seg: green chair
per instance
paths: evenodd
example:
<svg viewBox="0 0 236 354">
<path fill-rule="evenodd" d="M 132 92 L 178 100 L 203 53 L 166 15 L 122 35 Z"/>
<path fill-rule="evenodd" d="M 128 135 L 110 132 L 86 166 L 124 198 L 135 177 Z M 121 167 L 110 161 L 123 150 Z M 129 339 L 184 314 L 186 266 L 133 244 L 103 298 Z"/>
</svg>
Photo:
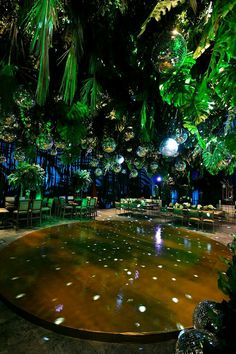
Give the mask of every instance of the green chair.
<svg viewBox="0 0 236 354">
<path fill-rule="evenodd" d="M 13 221 L 15 225 L 16 228 L 19 227 L 21 221 L 26 221 L 26 223 L 27 227 L 29 225 L 30 211 L 30 200 L 20 200 L 18 204 L 17 209 L 13 211 Z"/>
<path fill-rule="evenodd" d="M 29 211 L 29 217 L 31 227 L 33 223 L 33 220 L 39 220 L 40 225 L 41 224 L 42 218 L 42 200 L 38 200 L 34 199 L 36 200 L 32 200 L 31 207 Z"/>
</svg>

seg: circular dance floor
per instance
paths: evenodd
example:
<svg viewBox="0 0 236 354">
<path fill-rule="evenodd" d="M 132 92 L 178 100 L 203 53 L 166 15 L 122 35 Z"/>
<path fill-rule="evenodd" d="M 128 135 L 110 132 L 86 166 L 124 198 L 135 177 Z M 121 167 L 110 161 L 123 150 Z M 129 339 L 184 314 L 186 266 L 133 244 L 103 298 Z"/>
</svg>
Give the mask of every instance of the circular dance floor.
<svg viewBox="0 0 236 354">
<path fill-rule="evenodd" d="M 228 257 L 230 254 L 226 247 L 204 236 L 188 231 L 147 221 L 95 221 L 91 222 L 67 224 L 32 232 L 20 238 L 0 251 L 0 295 L 16 308 L 34 319 L 38 319 L 40 324 L 54 327 L 67 334 L 75 335 L 92 334 L 97 339 L 107 340 L 106 336 L 141 336 L 172 332 L 192 325 L 192 313 L 196 304 L 202 300 L 209 299 L 220 301 L 224 298 L 217 286 L 217 271 L 226 269 L 219 256 Z"/>
</svg>

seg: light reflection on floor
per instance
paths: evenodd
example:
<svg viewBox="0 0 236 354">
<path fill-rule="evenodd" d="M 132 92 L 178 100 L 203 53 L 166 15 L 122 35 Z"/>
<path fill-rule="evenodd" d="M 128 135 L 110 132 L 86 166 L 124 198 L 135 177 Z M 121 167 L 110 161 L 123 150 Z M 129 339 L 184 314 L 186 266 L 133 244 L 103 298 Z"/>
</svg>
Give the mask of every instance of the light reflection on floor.
<svg viewBox="0 0 236 354">
<path fill-rule="evenodd" d="M 219 243 L 188 231 L 147 221 L 133 221 L 101 221 L 63 225 L 33 232 L 15 241 L 0 252 L 0 293 L 15 305 L 45 320 L 64 326 L 94 331 L 113 332 L 161 332 L 179 329 L 192 325 L 192 313 L 195 306 L 199 301 L 206 299 L 221 301 L 223 296 L 217 287 L 217 271 L 225 268 L 218 256 L 229 256 L 228 250 Z"/>
</svg>

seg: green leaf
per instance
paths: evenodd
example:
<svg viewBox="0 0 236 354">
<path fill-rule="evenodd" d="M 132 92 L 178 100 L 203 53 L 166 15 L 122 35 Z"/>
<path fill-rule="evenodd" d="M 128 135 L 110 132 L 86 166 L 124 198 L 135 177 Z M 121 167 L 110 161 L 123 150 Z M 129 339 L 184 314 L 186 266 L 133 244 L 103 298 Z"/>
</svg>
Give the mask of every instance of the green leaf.
<svg viewBox="0 0 236 354">
<path fill-rule="evenodd" d="M 100 85 L 97 81 L 94 75 L 93 77 L 86 79 L 83 83 L 83 85 L 80 92 L 81 96 L 81 100 L 82 102 L 90 107 L 93 112 L 94 110 L 95 112 L 98 101 L 98 100 L 102 92 L 102 89 Z"/>
<path fill-rule="evenodd" d="M 39 60 L 39 73 L 37 85 L 36 96 L 36 100 L 39 105 L 44 105 L 48 93 L 50 77 L 49 66 L 49 50 L 52 45 L 52 40 L 54 28 L 56 28 L 58 23 L 57 16 L 57 6 L 60 2 L 60 0 L 36 0 L 27 15 L 24 21 L 26 25 L 26 29 L 32 34 L 31 48 L 31 52 L 37 56 Z"/>
<path fill-rule="evenodd" d="M 157 3 L 152 11 L 148 17 L 144 22 L 141 27 L 141 30 L 138 36 L 141 36 L 144 32 L 146 29 L 146 27 L 149 22 L 152 18 L 155 18 L 156 21 L 160 21 L 161 17 L 164 15 L 173 8 L 174 8 L 181 4 L 185 2 L 185 0 L 164 0 L 162 1 Z"/>
<path fill-rule="evenodd" d="M 71 38 L 71 44 L 69 49 L 63 54 L 62 59 L 63 59 L 67 56 L 66 64 L 60 89 L 60 91 L 63 95 L 63 99 L 67 104 L 71 104 L 74 98 L 76 91 L 77 87 L 78 65 L 79 59 L 83 52 L 82 42 L 83 40 L 83 34 L 81 25 L 79 21 L 76 21 L 76 25 L 73 31 Z"/>
</svg>

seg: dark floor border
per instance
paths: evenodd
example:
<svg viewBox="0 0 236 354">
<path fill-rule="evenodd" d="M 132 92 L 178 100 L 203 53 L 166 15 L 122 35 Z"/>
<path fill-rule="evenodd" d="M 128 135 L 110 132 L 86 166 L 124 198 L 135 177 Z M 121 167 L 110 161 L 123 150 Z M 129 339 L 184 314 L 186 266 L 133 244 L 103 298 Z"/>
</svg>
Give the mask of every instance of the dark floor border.
<svg viewBox="0 0 236 354">
<path fill-rule="evenodd" d="M 86 339 L 99 341 L 103 342 L 118 343 L 123 343 L 127 342 L 134 343 L 142 343 L 142 344 L 163 342 L 175 339 L 177 339 L 180 330 L 171 331 L 167 332 L 148 333 L 146 332 L 142 333 L 128 332 L 123 333 L 109 332 L 103 332 L 91 331 L 80 329 L 72 328 L 61 325 L 56 325 L 53 323 L 42 319 L 18 307 L 11 302 L 7 299 L 0 293 L 0 299 L 7 307 L 18 315 L 31 322 L 36 325 L 60 334 L 81 339 Z"/>
</svg>

